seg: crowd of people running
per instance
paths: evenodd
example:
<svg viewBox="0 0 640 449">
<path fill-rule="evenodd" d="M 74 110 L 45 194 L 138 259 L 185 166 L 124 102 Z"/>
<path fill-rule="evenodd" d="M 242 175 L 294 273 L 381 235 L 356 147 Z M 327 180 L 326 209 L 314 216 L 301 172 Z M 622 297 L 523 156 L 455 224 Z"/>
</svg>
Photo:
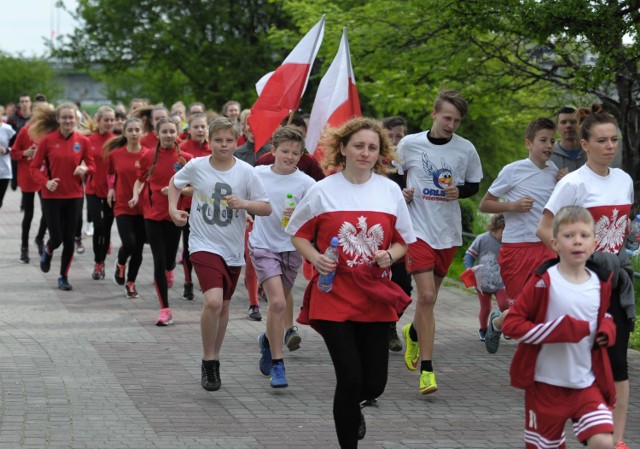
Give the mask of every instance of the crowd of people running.
<svg viewBox="0 0 640 449">
<path fill-rule="evenodd" d="M 260 353 L 258 367 L 275 389 L 288 387 L 282 346 L 294 352 L 302 343 L 294 322 L 293 285 L 300 270 L 308 280 L 297 321 L 315 329 L 324 340 L 336 371 L 333 414 L 340 447 L 354 448 L 367 432 L 362 408 L 383 394 L 387 381 L 389 351 L 403 351 L 407 369 L 419 372 L 419 394 L 432 394 L 438 389 L 434 359 L 436 323 L 435 307 L 440 288 L 463 238 L 460 199 L 478 194 L 483 175 L 480 157 L 473 143 L 455 133 L 469 108 L 459 91 L 441 91 L 435 100 L 429 130 L 409 135 L 403 118 L 354 118 L 324 134 L 320 161 L 305 146 L 306 120 L 301 116 L 288 116 L 265 147 L 255 148 L 246 110 L 229 100 L 218 115 L 201 104 L 150 105 L 143 99 L 132 99 L 129 108 L 101 106 L 91 118 L 70 102 L 54 107 L 40 94 L 33 109 L 29 95 L 20 95 L 19 108 L 0 129 L 0 206 L 9 184 L 21 189 L 23 218 L 19 262 L 30 263 L 30 232 L 37 192 L 43 213 L 35 239 L 40 269 L 49 273 L 55 250 L 62 246 L 57 288 L 72 291 L 68 276 L 74 253 L 82 250 L 83 202 L 92 225 L 93 279 L 100 282 L 110 273 L 129 299 L 139 298 L 136 285 L 146 242 L 152 251 L 154 288 L 161 308 L 154 324 L 165 327 L 173 322 L 169 295 L 178 261 L 184 269 L 183 299 L 195 300 L 195 284 L 203 295 L 201 387 L 211 392 L 221 388 L 221 350 L 229 319 L 229 305 L 244 267 L 244 284 L 249 294 L 248 319 L 262 321 L 258 297 L 265 296 L 268 304 L 265 331 L 257 336 Z M 480 303 L 479 336 L 489 353 L 497 352 L 502 334 L 519 341 L 511 371 L 513 385 L 525 389 L 525 444 L 532 448 L 565 447 L 564 423 L 571 418 L 577 438 L 590 448 L 622 449 L 629 390 L 626 352 L 635 317 L 635 301 L 624 245 L 633 203 L 633 184 L 629 175 L 611 165 L 618 149 L 618 125 L 612 116 L 596 108 L 562 108 L 555 119 L 532 119 L 523 135 L 528 158 L 505 165 L 480 202 L 480 210 L 491 215 L 488 232 L 478 237 L 465 254 L 465 265 L 473 275 Z M 412 299 L 412 280 L 416 287 L 414 317 L 397 334 L 396 324 Z M 106 267 L 114 219 L 120 239 L 112 271 Z M 337 240 L 338 260 L 325 251 Z M 334 281 L 331 287 L 317 287 L 327 276 Z M 494 294 L 500 311 L 490 311 Z"/>
</svg>

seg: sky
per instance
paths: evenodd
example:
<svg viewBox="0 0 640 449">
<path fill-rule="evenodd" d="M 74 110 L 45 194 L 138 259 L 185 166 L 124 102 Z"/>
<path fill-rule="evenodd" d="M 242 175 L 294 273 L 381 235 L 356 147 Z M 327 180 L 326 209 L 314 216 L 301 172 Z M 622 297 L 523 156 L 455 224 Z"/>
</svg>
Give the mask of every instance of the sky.
<svg viewBox="0 0 640 449">
<path fill-rule="evenodd" d="M 0 0 L 0 30 L 2 30 L 2 39 L 0 39 L 0 50 L 11 55 L 22 53 L 26 56 L 43 56 L 46 52 L 45 39 L 49 39 L 53 33 L 60 35 L 72 33 L 76 24 L 72 17 L 66 12 L 61 9 L 55 7 L 56 0 Z M 67 9 L 74 11 L 77 5 L 77 0 L 62 0 Z"/>
</svg>

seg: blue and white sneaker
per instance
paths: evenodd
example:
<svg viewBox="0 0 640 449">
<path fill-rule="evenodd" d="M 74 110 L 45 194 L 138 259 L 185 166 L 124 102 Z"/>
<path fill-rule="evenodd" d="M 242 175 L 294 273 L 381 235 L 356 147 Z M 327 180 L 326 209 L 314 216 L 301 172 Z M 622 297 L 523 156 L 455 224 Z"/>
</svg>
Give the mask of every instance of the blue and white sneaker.
<svg viewBox="0 0 640 449">
<path fill-rule="evenodd" d="M 262 374 L 266 376 L 270 376 L 272 365 L 272 357 L 270 347 L 267 347 L 267 338 L 264 332 L 260 334 L 258 339 L 258 343 L 261 354 L 261 357 L 259 361 L 259 367 Z"/>
<path fill-rule="evenodd" d="M 270 372 L 270 383 L 271 387 L 276 388 L 284 388 L 288 387 L 287 379 L 286 379 L 284 362 L 279 362 L 272 365 Z"/>
</svg>

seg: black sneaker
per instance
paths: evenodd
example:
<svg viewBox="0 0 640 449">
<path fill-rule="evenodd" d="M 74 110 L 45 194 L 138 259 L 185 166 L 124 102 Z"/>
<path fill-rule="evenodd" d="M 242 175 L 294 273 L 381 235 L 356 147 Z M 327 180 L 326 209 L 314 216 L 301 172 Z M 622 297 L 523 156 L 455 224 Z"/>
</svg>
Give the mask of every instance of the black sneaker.
<svg viewBox="0 0 640 449">
<path fill-rule="evenodd" d="M 402 343 L 399 337 L 397 331 L 396 324 L 395 322 L 390 324 L 388 336 L 388 340 L 389 350 L 393 352 L 400 352 L 403 348 Z"/>
<path fill-rule="evenodd" d="M 208 391 L 216 391 L 220 389 L 221 385 L 219 370 L 220 362 L 217 360 L 213 360 L 207 361 L 203 360 L 201 367 L 201 384 L 204 389 Z"/>
<path fill-rule="evenodd" d="M 41 271 L 45 273 L 49 272 L 52 258 L 52 254 L 47 253 L 46 246 L 43 250 L 40 260 L 40 265 Z"/>
<path fill-rule="evenodd" d="M 137 291 L 135 285 L 135 283 L 130 281 L 131 282 L 127 282 L 125 287 L 126 291 L 126 297 L 130 299 L 135 299 L 140 297 L 140 296 Z"/>
<path fill-rule="evenodd" d="M 28 264 L 30 261 L 30 259 L 28 255 L 28 249 L 26 248 L 21 248 L 20 257 L 20 262 L 23 264 Z"/>
<path fill-rule="evenodd" d="M 38 255 L 41 256 L 44 250 L 45 245 L 43 240 L 36 238 L 35 241 L 36 246 L 37 244 L 38 251 Z"/>
<path fill-rule="evenodd" d="M 58 279 L 58 289 L 65 291 L 71 291 L 73 287 L 69 283 L 67 279 L 67 277 L 61 276 Z"/>
<path fill-rule="evenodd" d="M 250 320 L 257 321 L 262 321 L 262 317 L 259 308 L 259 306 L 250 306 L 247 313 Z"/>
<path fill-rule="evenodd" d="M 117 285 L 121 285 L 119 286 L 125 285 L 125 277 L 126 265 L 120 265 L 116 259 L 115 266 L 114 281 Z"/>
<path fill-rule="evenodd" d="M 193 291 L 193 283 L 185 283 L 184 285 L 183 298 L 187 300 L 194 300 L 195 297 Z"/>
<path fill-rule="evenodd" d="M 298 331 L 298 327 L 294 326 L 290 328 L 285 332 L 284 343 L 288 347 L 289 351 L 294 351 L 300 348 L 301 338 L 297 331 Z"/>
</svg>

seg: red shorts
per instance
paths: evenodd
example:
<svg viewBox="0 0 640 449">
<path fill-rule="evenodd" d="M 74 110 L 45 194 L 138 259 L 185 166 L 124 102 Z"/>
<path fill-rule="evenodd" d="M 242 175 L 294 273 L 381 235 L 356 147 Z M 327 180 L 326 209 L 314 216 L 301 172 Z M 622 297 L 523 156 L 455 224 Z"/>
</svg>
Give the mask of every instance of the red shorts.
<svg viewBox="0 0 640 449">
<path fill-rule="evenodd" d="M 213 288 L 223 288 L 223 300 L 230 300 L 235 290 L 242 268 L 240 267 L 228 267 L 223 258 L 219 255 L 203 251 L 200 251 L 190 254 L 190 259 L 199 281 L 202 292 L 205 292 Z"/>
<path fill-rule="evenodd" d="M 503 243 L 499 251 L 498 258 L 498 263 L 500 267 L 500 271 L 507 294 L 510 300 L 514 300 L 522 290 L 526 282 L 532 273 L 546 260 L 556 258 L 558 255 L 541 242 L 534 243 Z"/>
<path fill-rule="evenodd" d="M 565 448 L 566 438 L 564 432 L 565 423 L 568 419 L 572 420 L 574 433 L 580 442 L 586 444 L 587 440 L 594 435 L 604 433 L 613 434 L 613 419 L 611 411 L 606 404 L 602 394 L 595 384 L 583 389 L 572 389 L 537 382 L 525 392 L 525 447 L 533 449 L 545 448 Z"/>
<path fill-rule="evenodd" d="M 416 242 L 409 244 L 405 259 L 406 269 L 409 274 L 433 271 L 436 276 L 444 278 L 446 275 L 456 253 L 458 247 L 447 248 L 443 249 L 434 249 L 429 244 L 419 238 Z"/>
</svg>

